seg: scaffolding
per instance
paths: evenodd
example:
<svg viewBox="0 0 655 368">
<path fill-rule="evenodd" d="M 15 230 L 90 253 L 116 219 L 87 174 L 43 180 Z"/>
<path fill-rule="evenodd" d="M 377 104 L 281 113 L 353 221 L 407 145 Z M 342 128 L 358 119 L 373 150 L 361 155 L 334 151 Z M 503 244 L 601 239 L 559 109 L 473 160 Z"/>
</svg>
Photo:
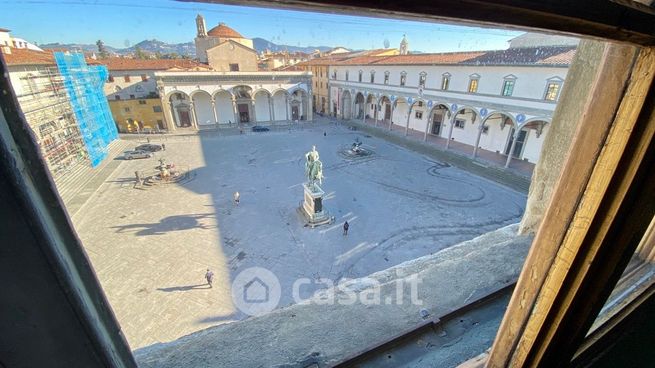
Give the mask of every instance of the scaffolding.
<svg viewBox="0 0 655 368">
<path fill-rule="evenodd" d="M 118 138 L 118 133 L 110 111 L 109 106 L 103 91 L 103 85 L 109 75 L 106 66 L 90 66 L 86 64 L 83 54 L 73 53 L 55 52 L 54 57 L 65 88 L 85 146 L 91 166 L 96 167 L 105 159 L 108 153 L 108 144 Z"/>
<path fill-rule="evenodd" d="M 56 67 L 52 66 L 34 66 L 20 72 L 21 91 L 18 100 L 27 122 L 41 148 L 41 152 L 51 173 L 56 180 L 62 176 L 77 164 L 88 162 L 84 143 L 68 98 L 66 90 L 63 84 L 63 79 Z"/>
</svg>

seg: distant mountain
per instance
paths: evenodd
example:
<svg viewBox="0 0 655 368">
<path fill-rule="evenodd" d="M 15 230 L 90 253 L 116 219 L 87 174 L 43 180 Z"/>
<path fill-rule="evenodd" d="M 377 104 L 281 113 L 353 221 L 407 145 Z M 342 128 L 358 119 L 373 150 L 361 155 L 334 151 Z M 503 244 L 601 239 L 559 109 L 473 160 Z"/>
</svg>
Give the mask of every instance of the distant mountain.
<svg viewBox="0 0 655 368">
<path fill-rule="evenodd" d="M 137 47 L 146 52 L 153 54 L 159 52 L 163 54 L 177 53 L 179 55 L 187 55 L 195 58 L 195 46 L 193 42 L 174 44 L 170 44 L 154 39 L 152 40 L 145 40 L 127 48 L 116 48 L 105 45 L 106 48 L 109 53 L 120 55 L 133 54 Z M 62 49 L 71 51 L 98 52 L 96 44 L 69 44 L 51 43 L 39 45 L 42 49 Z"/>
<path fill-rule="evenodd" d="M 297 46 L 283 45 L 279 45 L 265 39 L 261 38 L 253 38 L 253 45 L 255 50 L 260 53 L 268 49 L 273 52 L 283 51 L 296 52 L 310 53 L 317 49 L 321 51 L 326 51 L 332 49 L 332 47 L 324 46 L 309 46 L 303 47 Z"/>
<path fill-rule="evenodd" d="M 138 46 L 144 52 L 165 54 L 176 53 L 179 55 L 187 55 L 191 57 L 195 57 L 195 44 L 192 42 L 172 44 L 154 39 L 142 41 L 130 47 L 124 48 L 116 48 L 106 45 L 105 46 L 109 53 L 120 55 L 133 54 Z M 309 46 L 305 47 L 284 45 L 279 45 L 262 38 L 253 38 L 254 48 L 259 54 L 267 49 L 274 52 L 279 51 L 299 52 L 310 53 L 317 49 L 321 51 L 326 51 L 333 48 L 325 46 Z M 97 52 L 97 46 L 94 44 L 77 44 L 73 43 L 69 44 L 53 43 L 38 45 L 44 49 L 63 49 L 72 51 Z"/>
<path fill-rule="evenodd" d="M 77 44 L 73 43 L 69 44 L 53 43 L 49 43 L 47 44 L 43 44 L 37 45 L 41 48 L 45 50 L 45 49 L 68 50 L 68 51 L 97 52 L 97 46 L 94 44 Z M 106 45 L 105 46 L 108 52 L 113 53 L 119 53 L 120 50 Z"/>
<path fill-rule="evenodd" d="M 128 48 L 120 50 L 122 54 L 123 53 L 131 53 L 135 51 L 137 47 L 146 52 L 155 53 L 159 52 L 163 54 L 176 53 L 179 55 L 186 55 L 190 56 L 195 57 L 195 44 L 192 42 L 174 44 L 170 44 L 154 39 L 152 40 L 145 40 L 138 43 Z"/>
</svg>

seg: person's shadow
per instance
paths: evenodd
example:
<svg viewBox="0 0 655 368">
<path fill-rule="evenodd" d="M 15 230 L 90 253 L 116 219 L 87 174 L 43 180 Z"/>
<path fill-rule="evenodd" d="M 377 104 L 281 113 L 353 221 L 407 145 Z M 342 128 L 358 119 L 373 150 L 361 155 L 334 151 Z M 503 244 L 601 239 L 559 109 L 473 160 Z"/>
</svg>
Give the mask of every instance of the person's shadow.
<svg viewBox="0 0 655 368">
<path fill-rule="evenodd" d="M 191 285 L 183 286 L 179 286 L 164 288 L 157 288 L 157 290 L 165 292 L 169 292 L 186 291 L 197 289 L 209 289 L 211 288 L 208 284 L 204 283 L 202 284 Z"/>
</svg>

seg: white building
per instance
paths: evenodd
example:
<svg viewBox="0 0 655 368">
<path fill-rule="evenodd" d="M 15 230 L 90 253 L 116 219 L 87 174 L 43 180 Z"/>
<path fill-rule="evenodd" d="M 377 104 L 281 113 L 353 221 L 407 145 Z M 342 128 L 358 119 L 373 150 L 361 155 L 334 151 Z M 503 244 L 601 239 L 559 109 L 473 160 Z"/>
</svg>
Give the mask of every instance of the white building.
<svg viewBox="0 0 655 368">
<path fill-rule="evenodd" d="M 385 57 L 359 57 L 338 61 L 329 66 L 331 114 L 346 119 L 372 119 L 374 124 L 387 127 L 401 126 L 407 135 L 411 130 L 421 132 L 426 141 L 430 135 L 447 138 L 447 147 L 453 141 L 470 145 L 474 158 L 480 149 L 507 155 L 506 166 L 510 163 L 512 157 L 534 163 L 538 160 L 544 139 L 572 58 L 575 52 L 575 45 L 533 46 L 537 40 L 530 38 L 529 47 L 515 47 L 498 51 L 400 55 Z"/>
<path fill-rule="evenodd" d="M 311 73 L 305 72 L 208 72 L 166 71 L 155 74 L 168 126 L 174 129 L 188 128 L 197 129 L 242 123 L 254 123 L 296 120 L 312 120 L 311 97 Z"/>
</svg>

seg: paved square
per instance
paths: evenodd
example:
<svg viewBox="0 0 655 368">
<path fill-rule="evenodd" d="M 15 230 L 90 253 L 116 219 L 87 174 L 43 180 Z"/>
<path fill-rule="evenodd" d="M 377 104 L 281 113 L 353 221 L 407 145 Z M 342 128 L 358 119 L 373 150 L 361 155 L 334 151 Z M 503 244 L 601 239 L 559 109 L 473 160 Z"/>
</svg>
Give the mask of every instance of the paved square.
<svg viewBox="0 0 655 368">
<path fill-rule="evenodd" d="M 239 320 L 247 317 L 234 306 L 231 296 L 231 281 L 244 269 L 255 266 L 271 270 L 280 281 L 282 293 L 280 307 L 293 303 L 292 286 L 296 279 L 305 277 L 315 281 L 360 277 L 444 248 L 519 220 L 524 210 L 526 196 L 443 163 L 435 162 L 415 153 L 378 139 L 336 125 L 316 125 L 302 129 L 230 135 L 173 136 L 166 138 L 166 150 L 149 159 L 123 162 L 74 217 L 76 228 L 132 349 L 170 340 L 216 324 Z M 336 223 L 313 229 L 306 227 L 296 209 L 303 197 L 304 155 L 313 145 L 317 146 L 324 169 L 325 208 L 336 218 Z M 190 181 L 134 190 L 134 170 L 152 170 L 161 156 L 190 172 Z M 342 153 L 358 138 L 374 155 L 352 160 Z M 315 282 L 301 287 L 301 296 L 307 297 L 322 284 Z M 215 274 L 213 288 L 209 288 L 203 278 L 208 266 Z M 237 208 L 231 198 L 235 190 L 241 193 L 241 203 Z M 342 236 L 342 223 L 347 220 L 350 224 L 349 235 Z"/>
</svg>

